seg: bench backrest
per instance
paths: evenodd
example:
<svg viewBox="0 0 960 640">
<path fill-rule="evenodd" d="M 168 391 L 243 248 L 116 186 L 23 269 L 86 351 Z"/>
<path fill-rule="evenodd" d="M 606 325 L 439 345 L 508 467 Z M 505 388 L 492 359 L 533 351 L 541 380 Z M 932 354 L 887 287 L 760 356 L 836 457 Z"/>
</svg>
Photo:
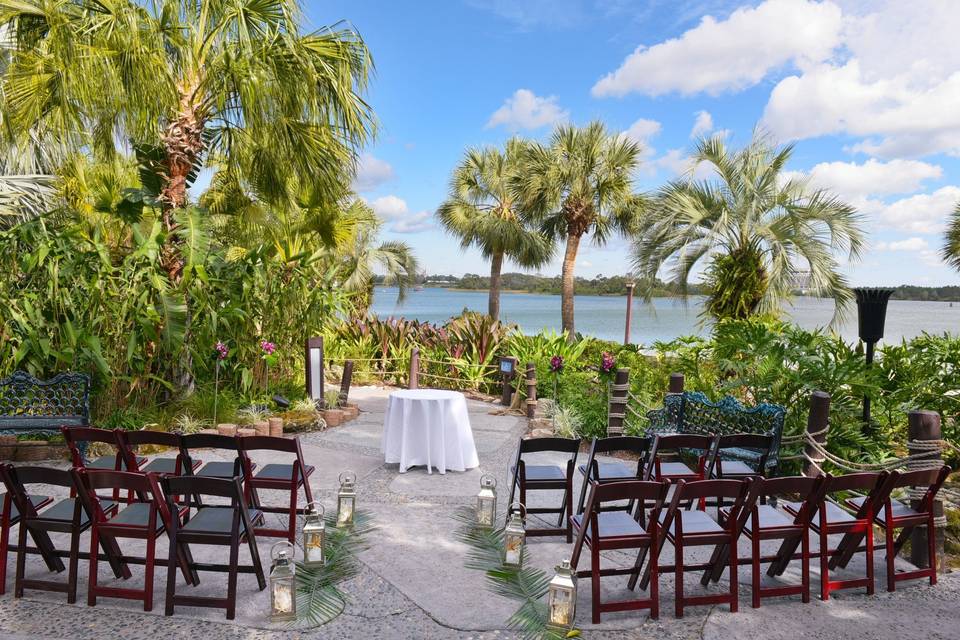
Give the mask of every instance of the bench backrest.
<svg viewBox="0 0 960 640">
<path fill-rule="evenodd" d="M 0 432 L 12 433 L 38 431 L 57 431 L 62 426 L 89 426 L 89 400 L 90 378 L 87 374 L 72 372 L 61 373 L 49 380 L 40 380 L 23 371 L 18 371 L 0 381 Z"/>
</svg>

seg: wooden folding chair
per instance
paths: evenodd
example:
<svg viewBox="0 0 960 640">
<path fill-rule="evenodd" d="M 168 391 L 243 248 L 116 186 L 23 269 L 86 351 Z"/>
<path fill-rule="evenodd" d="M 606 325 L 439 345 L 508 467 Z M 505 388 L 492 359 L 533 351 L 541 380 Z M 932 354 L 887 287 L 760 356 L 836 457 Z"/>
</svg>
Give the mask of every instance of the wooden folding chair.
<svg viewBox="0 0 960 640">
<path fill-rule="evenodd" d="M 738 610 L 738 574 L 737 543 L 741 532 L 737 525 L 742 509 L 751 509 L 756 498 L 753 478 L 747 478 L 742 480 L 722 479 L 691 481 L 677 480 L 669 508 L 661 513 L 661 541 L 657 548 L 662 549 L 662 541 L 667 540 L 674 546 L 675 556 L 674 566 L 661 565 L 660 569 L 664 571 L 672 569 L 675 574 L 675 617 L 683 617 L 685 606 L 728 604 L 732 613 Z M 688 596 L 684 594 L 683 576 L 687 570 L 702 570 L 712 568 L 712 563 L 690 564 L 684 562 L 684 549 L 693 546 L 713 546 L 717 548 L 728 547 L 729 589 L 727 594 L 715 594 Z M 719 499 L 724 498 L 733 500 L 726 521 L 721 523 L 711 518 L 705 510 L 685 510 L 681 507 L 683 503 L 701 502 L 710 498 Z M 644 575 L 642 586 L 646 586 L 650 573 L 649 566 Z"/>
<path fill-rule="evenodd" d="M 669 483 L 634 480 L 628 480 L 602 483 L 590 482 L 590 494 L 584 514 L 571 516 L 569 520 L 576 535 L 571 565 L 576 570 L 584 545 L 589 548 L 591 559 L 590 571 L 578 571 L 577 576 L 591 576 L 592 610 L 592 623 L 601 623 L 601 613 L 649 608 L 652 620 L 659 617 L 658 569 L 659 517 L 669 489 Z M 640 570 L 640 554 L 650 551 L 650 598 L 601 603 L 600 580 L 601 576 L 636 575 Z M 638 549 L 638 561 L 633 567 L 601 569 L 601 550 Z M 634 515 L 622 510 L 604 509 L 605 503 L 625 500 L 637 505 Z M 646 517 L 647 502 L 652 503 L 650 514 Z"/>
<path fill-rule="evenodd" d="M 158 562 L 156 555 L 156 542 L 164 533 L 172 516 L 180 519 L 180 513 L 176 512 L 172 515 L 162 497 L 156 474 L 144 474 L 125 471 L 91 470 L 73 469 L 74 481 L 77 487 L 85 489 L 77 493 L 87 513 L 91 515 L 88 587 L 88 606 L 95 606 L 98 596 L 126 599 L 143 600 L 144 611 L 151 611 L 153 606 L 154 569 L 157 563 L 164 564 L 163 558 Z M 120 538 L 146 540 L 146 549 L 144 558 L 123 557 L 124 562 L 143 563 L 145 568 L 143 590 L 98 585 L 98 548 L 100 540 L 105 538 L 115 541 Z M 116 489 L 128 490 L 149 498 L 147 502 L 134 502 L 111 515 L 105 511 L 96 493 L 97 489 Z M 188 585 L 194 581 L 186 558 L 182 552 L 177 558 Z"/>
<path fill-rule="evenodd" d="M 25 588 L 66 593 L 70 604 L 76 601 L 77 569 L 79 558 L 87 556 L 79 551 L 80 534 L 91 527 L 91 519 L 79 498 L 62 499 L 39 513 L 29 498 L 28 486 L 37 484 L 58 486 L 78 490 L 72 472 L 42 467 L 15 467 L 11 465 L 1 465 L 0 475 L 20 514 L 19 529 L 20 542 L 17 557 L 14 595 L 18 598 L 22 597 Z M 59 557 L 68 557 L 67 583 L 25 578 L 25 560 L 28 553 L 39 553 L 44 559 L 50 571 L 63 572 L 63 565 Z M 100 544 L 117 577 L 129 578 L 131 574 L 114 541 L 105 537 Z M 49 536 L 50 532 L 70 534 L 71 540 L 69 551 L 57 550 Z M 116 509 L 116 503 L 106 500 L 102 502 L 105 511 L 112 514 Z M 27 532 L 36 541 L 37 547 L 27 546 Z"/>
<path fill-rule="evenodd" d="M 679 480 L 692 481 L 705 479 L 705 470 L 707 458 L 714 445 L 714 436 L 694 434 L 671 434 L 655 436 L 650 453 L 645 479 L 650 480 L 664 480 L 675 482 Z M 691 453 L 697 457 L 697 464 L 693 469 L 682 460 L 683 456 Z M 661 459 L 670 456 L 678 460 L 665 460 Z"/>
<path fill-rule="evenodd" d="M 717 436 L 712 452 L 708 455 L 708 461 L 705 473 L 705 479 L 723 478 L 738 479 L 747 477 L 766 476 L 766 464 L 775 441 L 771 435 L 759 434 L 740 433 Z M 745 453 L 753 454 L 748 456 L 742 455 Z"/>
<path fill-rule="evenodd" d="M 259 535 L 274 537 L 285 537 L 291 544 L 295 544 L 297 515 L 305 513 L 306 508 L 297 508 L 300 487 L 304 490 L 305 498 L 304 505 L 308 505 L 313 501 L 309 478 L 314 472 L 314 466 L 305 464 L 299 438 L 288 439 L 280 437 L 260 436 L 238 437 L 245 479 L 244 488 L 248 503 L 267 513 L 284 513 L 288 515 L 288 527 L 284 529 L 259 528 L 255 531 Z M 250 453 L 255 451 L 271 451 L 289 453 L 296 456 L 291 463 L 272 463 L 264 465 L 260 471 L 254 473 Z M 289 492 L 289 505 L 284 507 L 261 505 L 258 496 L 257 489 L 277 490 Z"/>
<path fill-rule="evenodd" d="M 23 541 L 18 539 L 17 543 L 11 546 L 9 542 L 10 529 L 20 521 L 20 513 L 13 501 L 10 493 L 5 493 L 0 496 L 2 504 L 2 512 L 0 512 L 0 595 L 5 595 L 8 553 L 11 549 L 18 552 Z M 39 495 L 32 495 L 28 496 L 34 509 L 42 509 L 53 501 L 52 497 Z M 50 570 L 63 571 L 63 566 L 59 559 L 54 557 L 56 568 L 51 565 Z"/>
<path fill-rule="evenodd" d="M 586 464 L 576 467 L 583 478 L 576 514 L 582 514 L 589 483 L 601 483 L 644 478 L 651 440 L 647 437 L 627 436 L 615 436 L 604 438 L 593 438 Z M 623 460 L 604 462 L 598 461 L 596 456 L 628 453 L 637 458 L 636 464 Z M 633 503 L 624 504 L 606 505 L 603 509 L 633 511 Z"/>
<path fill-rule="evenodd" d="M 752 509 L 741 509 L 739 526 L 751 542 L 751 557 L 739 559 L 739 564 L 750 564 L 752 569 L 752 608 L 761 607 L 761 598 L 800 595 L 803 603 L 808 603 L 810 599 L 810 554 L 809 535 L 811 518 L 823 500 L 824 475 L 813 478 L 797 476 L 768 479 L 755 477 L 755 499 Z M 782 540 L 781 549 L 790 548 L 790 557 L 785 558 L 787 563 L 792 559 L 793 550 L 798 542 L 801 546 L 801 584 L 770 587 L 762 587 L 760 569 L 762 563 L 771 563 L 768 574 L 777 575 L 777 563 L 781 558 L 780 552 L 770 556 L 762 556 L 760 545 L 764 540 Z M 728 550 L 725 546 L 717 549 L 712 559 L 713 567 L 704 573 L 700 583 L 706 586 L 710 581 L 718 582 L 729 559 Z M 768 498 L 801 497 L 799 513 L 792 517 L 768 503 Z M 720 508 L 720 522 L 726 523 L 730 517 L 730 509 Z"/>
<path fill-rule="evenodd" d="M 72 465 L 76 468 L 118 470 L 127 470 L 126 463 L 129 457 L 124 449 L 125 445 L 118 434 L 120 430 L 111 430 L 89 427 L 73 427 L 65 426 L 60 429 L 70 450 Z M 103 443 L 111 446 L 115 449 L 115 453 L 98 457 L 92 460 L 86 459 L 83 450 L 87 447 L 81 446 L 92 442 Z M 145 462 L 146 458 L 139 456 L 133 456 L 139 467 Z"/>
<path fill-rule="evenodd" d="M 148 430 L 118 431 L 118 436 L 121 440 L 124 452 L 128 457 L 126 461 L 127 469 L 144 473 L 156 473 L 168 475 L 181 475 L 185 473 L 186 456 L 183 451 L 182 436 L 178 433 Z M 134 453 L 137 448 L 146 445 L 168 447 L 176 452 L 175 457 L 158 456 L 148 460 L 145 464 L 138 462 L 144 459 Z M 203 464 L 201 459 L 190 459 L 191 471 L 195 472 Z"/>
<path fill-rule="evenodd" d="M 876 510 L 874 514 L 874 522 L 884 530 L 887 577 L 887 591 L 894 592 L 898 581 L 928 577 L 931 586 L 937 583 L 936 537 L 931 534 L 927 536 L 929 567 L 909 571 L 897 572 L 895 566 L 895 560 L 916 526 L 926 526 L 928 532 L 934 532 L 935 526 L 934 499 L 951 471 L 946 464 L 938 469 L 917 470 L 900 473 L 890 480 L 890 490 L 918 487 L 923 493 L 915 507 L 893 499 L 888 495 L 881 509 Z M 845 502 L 850 509 L 860 511 L 867 497 L 847 498 Z M 897 529 L 903 529 L 895 540 L 894 535 Z"/>
<path fill-rule="evenodd" d="M 236 477 L 243 479 L 245 466 L 241 459 L 246 455 L 240 449 L 237 437 L 217 434 L 189 434 L 181 436 L 181 475 L 191 475 L 202 477 L 228 479 Z M 217 449 L 236 452 L 236 457 L 231 461 L 211 461 L 201 466 L 195 464 L 196 456 L 193 451 L 204 448 Z M 197 507 L 202 506 L 202 499 L 201 495 L 191 496 L 191 505 Z M 257 465 L 251 462 L 250 468 L 255 469 Z"/>
<path fill-rule="evenodd" d="M 858 473 L 839 476 L 826 475 L 822 491 L 827 498 L 822 501 L 810 524 L 811 529 L 819 536 L 819 553 L 821 580 L 821 599 L 827 601 L 832 590 L 865 587 L 868 596 L 875 592 L 874 575 L 874 546 L 873 523 L 875 515 L 881 510 L 890 492 L 891 474 L 885 471 L 879 473 Z M 831 581 L 830 570 L 846 566 L 865 538 L 866 576 L 862 578 Z M 829 496 L 854 491 L 868 492 L 863 502 L 852 512 L 845 509 L 837 502 L 830 500 Z M 783 507 L 794 516 L 801 514 L 802 504 L 793 502 L 786 502 Z M 828 535 L 844 534 L 836 549 L 831 550 Z M 778 568 L 781 572 L 785 567 L 781 561 Z"/>
<path fill-rule="evenodd" d="M 263 514 L 260 510 L 248 507 L 239 477 L 227 479 L 193 476 L 159 476 L 169 512 L 174 513 L 178 507 L 173 501 L 173 495 L 208 496 L 230 499 L 228 506 L 203 506 L 182 526 L 176 518 L 171 518 L 169 525 L 169 555 L 167 563 L 167 575 L 165 615 L 173 615 L 176 605 L 221 608 L 226 609 L 226 617 L 231 620 L 235 618 L 237 579 L 239 573 L 255 573 L 260 591 L 267 587 L 257 545 L 254 526 L 263 522 Z M 176 590 L 176 556 L 180 548 L 189 559 L 189 569 L 194 577 L 194 585 L 199 584 L 198 571 L 224 572 L 228 574 L 227 594 L 223 598 L 189 595 L 177 595 Z M 229 564 L 197 563 L 190 555 L 189 544 L 220 545 L 229 547 Z M 251 557 L 251 565 L 239 565 L 239 548 L 242 541 L 247 543 Z"/>
<path fill-rule="evenodd" d="M 579 450 L 580 440 L 554 437 L 521 439 L 518 448 L 514 465 L 511 469 L 513 476 L 511 487 L 509 505 L 513 505 L 516 493 L 519 489 L 519 500 L 524 507 L 527 514 L 558 514 L 557 528 L 526 528 L 526 536 L 566 535 L 567 542 L 572 542 L 572 530 L 568 519 L 564 525 L 565 515 L 573 513 L 572 492 L 573 471 Z M 528 507 L 527 502 L 527 491 L 564 491 L 560 507 Z M 545 465 L 529 464 L 522 458 L 526 454 L 542 453 L 553 452 L 569 454 L 565 469 L 555 465 Z M 511 515 L 511 508 L 507 509 L 507 521 Z"/>
</svg>

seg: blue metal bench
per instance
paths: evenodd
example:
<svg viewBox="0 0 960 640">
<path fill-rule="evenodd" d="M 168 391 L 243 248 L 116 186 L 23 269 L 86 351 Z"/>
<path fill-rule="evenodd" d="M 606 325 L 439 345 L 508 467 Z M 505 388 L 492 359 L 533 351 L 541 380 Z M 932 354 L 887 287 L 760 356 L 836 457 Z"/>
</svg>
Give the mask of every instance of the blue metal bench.
<svg viewBox="0 0 960 640">
<path fill-rule="evenodd" d="M 765 466 L 769 474 L 773 474 L 779 463 L 779 452 L 786 413 L 785 407 L 775 404 L 763 403 L 748 408 L 731 396 L 726 396 L 716 403 L 712 402 L 701 392 L 667 393 L 664 400 L 664 407 L 647 413 L 649 424 L 647 435 L 674 433 L 689 433 L 711 435 L 725 435 L 739 433 L 750 433 L 770 435 L 775 439 Z M 736 459 L 746 462 L 756 462 L 759 458 L 757 452 L 742 449 L 723 449 L 723 459 Z"/>
<path fill-rule="evenodd" d="M 89 405 L 90 377 L 86 374 L 74 372 L 61 373 L 49 380 L 40 380 L 23 371 L 18 371 L 0 381 L 0 434 L 26 435 L 35 434 L 57 434 L 62 426 L 89 426 Z"/>
</svg>

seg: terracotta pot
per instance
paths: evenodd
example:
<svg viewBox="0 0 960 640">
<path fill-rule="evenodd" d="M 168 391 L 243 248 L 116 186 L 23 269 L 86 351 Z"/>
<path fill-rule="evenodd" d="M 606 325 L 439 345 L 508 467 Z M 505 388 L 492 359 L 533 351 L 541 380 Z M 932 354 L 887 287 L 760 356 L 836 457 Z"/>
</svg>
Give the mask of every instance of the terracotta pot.
<svg viewBox="0 0 960 640">
<path fill-rule="evenodd" d="M 17 443 L 15 460 L 23 462 L 40 461 L 58 458 L 64 445 L 52 445 L 45 441 L 21 441 Z"/>
<path fill-rule="evenodd" d="M 257 435 L 263 436 L 267 436 L 271 435 L 270 422 L 265 420 L 256 422 L 253 426 Z"/>
<path fill-rule="evenodd" d="M 349 419 L 353 419 L 359 416 L 360 411 L 358 405 L 354 404 L 347 404 L 344 410 L 347 414 Z"/>
<path fill-rule="evenodd" d="M 217 425 L 217 430 L 220 435 L 231 436 L 236 436 L 237 426 L 238 425 L 229 423 L 223 423 Z"/>
<path fill-rule="evenodd" d="M 273 437 L 283 437 L 283 432 L 284 423 L 283 418 L 273 417 L 269 419 L 269 435 Z"/>
<path fill-rule="evenodd" d="M 258 435 L 257 431 L 252 428 L 237 428 L 236 435 L 241 437 L 252 436 Z"/>
<path fill-rule="evenodd" d="M 214 435 L 219 435 L 221 432 L 217 429 L 203 429 L 197 433 Z"/>
<path fill-rule="evenodd" d="M 341 425 L 344 419 L 344 411 L 339 409 L 328 409 L 323 412 L 324 419 L 328 427 L 335 427 Z"/>
</svg>

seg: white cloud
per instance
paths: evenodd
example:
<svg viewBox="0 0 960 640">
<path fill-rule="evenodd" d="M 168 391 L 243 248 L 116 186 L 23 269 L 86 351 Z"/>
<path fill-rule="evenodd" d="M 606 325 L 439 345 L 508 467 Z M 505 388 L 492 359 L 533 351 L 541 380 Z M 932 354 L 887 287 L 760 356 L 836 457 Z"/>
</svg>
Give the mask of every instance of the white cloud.
<svg viewBox="0 0 960 640">
<path fill-rule="evenodd" d="M 911 251 L 915 252 L 922 251 L 929 248 L 929 244 L 926 239 L 919 237 L 911 237 L 911 238 L 899 241 L 885 242 L 880 242 L 876 244 L 875 249 L 879 251 Z"/>
<path fill-rule="evenodd" d="M 712 115 L 707 110 L 701 110 L 696 113 L 695 122 L 689 136 L 693 138 L 709 133 L 713 130 L 714 126 Z"/>
<path fill-rule="evenodd" d="M 704 16 L 699 25 L 676 38 L 648 47 L 642 45 L 626 58 L 619 68 L 598 81 L 591 90 L 594 96 L 622 96 L 634 91 L 655 96 L 675 91 L 687 95 L 703 92 L 714 95 L 727 91 L 741 90 L 757 84 L 770 72 L 792 63 L 801 68 L 827 59 L 839 42 L 842 20 L 841 10 L 831 2 L 818 3 L 807 0 L 767 0 L 755 8 L 747 7 L 737 9 L 725 20 L 718 20 L 711 16 Z"/>
<path fill-rule="evenodd" d="M 408 205 L 403 199 L 391 194 L 377 198 L 370 203 L 370 206 L 379 217 L 385 220 L 395 220 L 404 216 L 408 211 Z"/>
<path fill-rule="evenodd" d="M 393 223 L 390 230 L 396 233 L 417 233 L 428 230 L 434 226 L 431 221 L 432 215 L 431 211 L 424 210 L 404 218 Z"/>
<path fill-rule="evenodd" d="M 872 196 L 877 196 L 913 193 L 921 189 L 923 181 L 940 178 L 944 172 L 940 166 L 920 161 L 898 159 L 885 162 L 872 158 L 863 163 L 849 162 L 825 162 L 815 165 L 808 174 L 814 187 L 831 189 L 838 195 L 854 204 L 861 202 Z M 800 175 L 794 171 L 793 175 Z"/>
<path fill-rule="evenodd" d="M 919 194 L 884 205 L 879 205 L 876 212 L 878 221 L 888 227 L 910 233 L 932 234 L 943 232 L 946 220 L 960 198 L 960 186 L 947 186 L 928 194 Z"/>
<path fill-rule="evenodd" d="M 506 99 L 503 105 L 492 114 L 486 125 L 487 129 L 503 125 L 510 130 L 527 129 L 535 129 L 564 120 L 569 117 L 569 112 L 563 109 L 558 105 L 556 96 L 543 97 L 537 96 L 531 91 L 527 89 L 518 89 L 512 96 Z"/>
<path fill-rule="evenodd" d="M 662 126 L 660 122 L 650 119 L 640 118 L 631 125 L 624 133 L 624 135 L 634 141 L 646 144 L 650 138 L 654 137 L 660 133 Z"/>
<path fill-rule="evenodd" d="M 960 50 L 955 41 L 960 25 L 960 15 L 955 0 L 927 0 L 921 3 L 906 3 L 889 0 L 883 3 L 865 3 L 861 5 L 872 13 L 849 12 L 844 16 L 843 49 L 838 49 L 836 60 L 824 60 L 780 81 L 774 89 L 765 110 L 762 123 L 774 134 L 784 139 L 797 139 L 836 134 L 848 134 L 863 139 L 849 146 L 851 151 L 886 157 L 923 155 L 942 152 L 960 155 Z"/>
<path fill-rule="evenodd" d="M 368 153 L 364 153 L 360 158 L 353 184 L 353 189 L 358 192 L 366 192 L 371 191 L 391 180 L 394 179 L 395 175 L 393 168 L 389 163 L 379 159 Z"/>
</svg>

